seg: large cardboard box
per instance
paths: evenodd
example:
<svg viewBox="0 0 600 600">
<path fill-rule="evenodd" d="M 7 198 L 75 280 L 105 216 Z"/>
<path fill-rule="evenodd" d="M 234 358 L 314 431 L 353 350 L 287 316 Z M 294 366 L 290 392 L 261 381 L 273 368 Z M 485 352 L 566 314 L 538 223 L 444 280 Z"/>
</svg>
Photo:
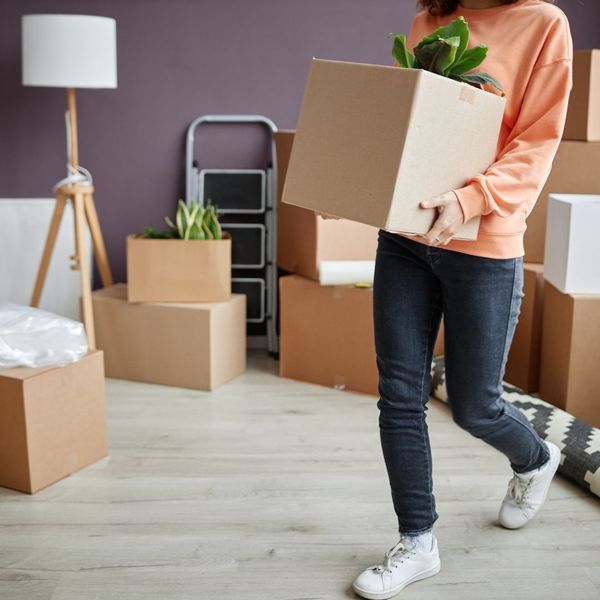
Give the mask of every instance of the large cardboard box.
<svg viewBox="0 0 600 600">
<path fill-rule="evenodd" d="M 567 116 L 562 139 L 589 141 L 600 141 L 600 49 L 574 51 L 573 57 L 573 86 L 570 96 Z"/>
<path fill-rule="evenodd" d="M 435 208 L 424 209 L 418 205 L 424 199 L 464 185 L 471 176 L 485 171 L 498 155 L 499 132 L 506 100 L 493 93 L 422 70 L 313 59 L 302 104 L 283 193 L 284 202 L 392 231 L 423 234 L 429 230 L 438 214 Z M 461 239 L 474 239 L 477 235 L 480 217 L 476 216 L 461 227 L 455 237 Z"/>
<path fill-rule="evenodd" d="M 213 240 L 149 239 L 139 235 L 128 235 L 127 240 L 127 257 L 128 301 L 133 302 L 219 302 L 227 300 L 231 294 L 231 239 L 228 233 L 223 233 L 223 240 Z"/>
<path fill-rule="evenodd" d="M 544 266 L 536 263 L 524 263 L 524 296 L 521 302 L 521 311 L 507 360 L 504 380 L 528 392 L 534 392 L 538 391 L 541 345 L 544 279 Z"/>
<path fill-rule="evenodd" d="M 353 260 L 374 260 L 376 252 L 378 228 L 351 221 L 326 219 L 316 215 L 314 211 L 287 204 L 281 202 L 282 193 L 295 132 L 286 130 L 274 133 L 277 154 L 278 176 L 278 196 L 279 200 L 277 209 L 278 235 L 277 261 L 279 267 L 291 273 L 299 274 L 314 280 L 319 280 L 319 267 L 322 261 Z"/>
<path fill-rule="evenodd" d="M 545 278 L 563 293 L 588 294 L 600 294 L 600 239 L 598 230 L 600 223 L 600 195 L 550 194 L 548 202 L 547 227 L 545 245 Z"/>
<path fill-rule="evenodd" d="M 228 301 L 216 303 L 128 303 L 127 298 L 127 286 L 122 283 L 111 287 L 94 291 L 92 295 L 97 345 L 105 352 L 106 373 L 108 377 L 203 390 L 212 390 L 243 373 L 246 367 L 246 295 L 232 294 Z"/>
<path fill-rule="evenodd" d="M 34 493 L 94 462 L 107 455 L 108 445 L 105 398 L 103 352 L 92 351 L 78 361 L 67 365 L 35 368 L 21 367 L 0 371 L 0 485 L 28 493 Z"/>
<path fill-rule="evenodd" d="M 545 280 L 541 361 L 539 394 L 542 399 L 570 413 L 595 427 L 600 427 L 600 398 L 598 394 L 598 358 L 600 354 L 600 295 L 586 295 L 564 294 L 550 283 Z"/>
<path fill-rule="evenodd" d="M 524 235 L 525 258 L 527 262 L 543 263 L 544 259 L 548 196 L 550 193 L 569 194 L 600 194 L 600 178 L 599 174 L 600 156 L 600 142 L 562 141 L 559 146 L 553 162 L 550 174 L 527 220 L 527 228 Z"/>
<path fill-rule="evenodd" d="M 372 308 L 373 298 L 373 288 L 362 288 L 352 285 L 322 286 L 315 282 L 296 275 L 280 277 L 280 376 L 316 384 L 378 395 L 378 375 L 375 352 Z M 434 354 L 443 353 L 443 329 L 440 334 Z"/>
</svg>

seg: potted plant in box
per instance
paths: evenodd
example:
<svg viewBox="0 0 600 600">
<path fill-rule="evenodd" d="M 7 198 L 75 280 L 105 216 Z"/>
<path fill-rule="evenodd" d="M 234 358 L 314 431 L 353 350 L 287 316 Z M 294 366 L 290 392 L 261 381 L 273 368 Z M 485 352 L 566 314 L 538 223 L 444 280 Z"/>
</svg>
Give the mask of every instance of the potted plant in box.
<svg viewBox="0 0 600 600">
<path fill-rule="evenodd" d="M 466 20 L 461 16 L 423 37 L 413 49 L 414 55 L 406 47 L 406 37 L 402 34 L 390 34 L 394 39 L 392 54 L 399 66 L 405 68 L 423 69 L 462 82 L 479 87 L 485 84 L 490 84 L 505 95 L 500 82 L 488 73 L 482 72 L 471 72 L 484 61 L 489 48 L 483 43 L 471 48 L 467 48 L 470 33 Z"/>
<path fill-rule="evenodd" d="M 172 302 L 215 302 L 227 300 L 231 294 L 231 240 L 229 234 L 221 230 L 216 208 L 209 202 L 207 207 L 193 201 L 188 206 L 180 199 L 174 221 L 168 217 L 164 218 L 170 230 L 156 231 L 152 225 L 147 226 L 143 234 L 135 234 L 127 236 L 128 301 L 133 302 L 153 301 Z"/>
</svg>

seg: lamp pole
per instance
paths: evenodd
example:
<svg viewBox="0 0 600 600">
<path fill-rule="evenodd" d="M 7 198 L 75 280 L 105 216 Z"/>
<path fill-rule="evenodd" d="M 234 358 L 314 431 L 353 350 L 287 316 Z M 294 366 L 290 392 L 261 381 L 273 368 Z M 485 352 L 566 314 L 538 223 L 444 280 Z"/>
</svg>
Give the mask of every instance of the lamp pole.
<svg viewBox="0 0 600 600">
<path fill-rule="evenodd" d="M 78 145 L 77 119 L 76 100 L 76 92 L 75 88 L 69 87 L 67 90 L 67 100 L 70 143 L 69 152 L 70 150 L 70 164 L 75 170 L 79 166 Z"/>
</svg>

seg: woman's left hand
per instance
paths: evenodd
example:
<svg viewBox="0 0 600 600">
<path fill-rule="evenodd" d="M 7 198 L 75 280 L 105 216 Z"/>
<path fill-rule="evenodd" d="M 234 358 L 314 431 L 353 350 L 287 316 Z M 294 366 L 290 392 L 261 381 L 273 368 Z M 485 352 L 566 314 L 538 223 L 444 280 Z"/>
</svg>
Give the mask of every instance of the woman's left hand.
<svg viewBox="0 0 600 600">
<path fill-rule="evenodd" d="M 464 222 L 464 214 L 458 200 L 456 195 L 452 190 L 441 195 L 436 196 L 423 201 L 419 204 L 424 208 L 437 207 L 439 215 L 427 234 L 420 236 L 425 239 L 427 243 L 434 246 L 439 245 L 446 245 Z"/>
</svg>

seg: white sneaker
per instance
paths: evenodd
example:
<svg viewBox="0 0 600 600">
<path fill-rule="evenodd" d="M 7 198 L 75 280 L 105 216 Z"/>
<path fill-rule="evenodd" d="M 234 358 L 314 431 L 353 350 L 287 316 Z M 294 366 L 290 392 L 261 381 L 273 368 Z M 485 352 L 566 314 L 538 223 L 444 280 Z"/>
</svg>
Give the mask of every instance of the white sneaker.
<svg viewBox="0 0 600 600">
<path fill-rule="evenodd" d="M 428 553 L 418 547 L 403 535 L 397 544 L 386 552 L 384 563 L 370 566 L 359 575 L 353 583 L 353 589 L 358 595 L 371 600 L 385 600 L 397 594 L 407 585 L 415 581 L 437 574 L 440 570 L 440 562 L 437 539 L 434 534 L 432 548 Z"/>
<path fill-rule="evenodd" d="M 544 503 L 552 480 L 559 466 L 561 454 L 560 449 L 554 443 L 544 440 L 550 452 L 550 458 L 548 462 L 527 475 L 515 473 L 508 484 L 508 489 L 499 512 L 499 522 L 503 526 L 512 530 L 523 526 L 532 519 Z"/>
</svg>

